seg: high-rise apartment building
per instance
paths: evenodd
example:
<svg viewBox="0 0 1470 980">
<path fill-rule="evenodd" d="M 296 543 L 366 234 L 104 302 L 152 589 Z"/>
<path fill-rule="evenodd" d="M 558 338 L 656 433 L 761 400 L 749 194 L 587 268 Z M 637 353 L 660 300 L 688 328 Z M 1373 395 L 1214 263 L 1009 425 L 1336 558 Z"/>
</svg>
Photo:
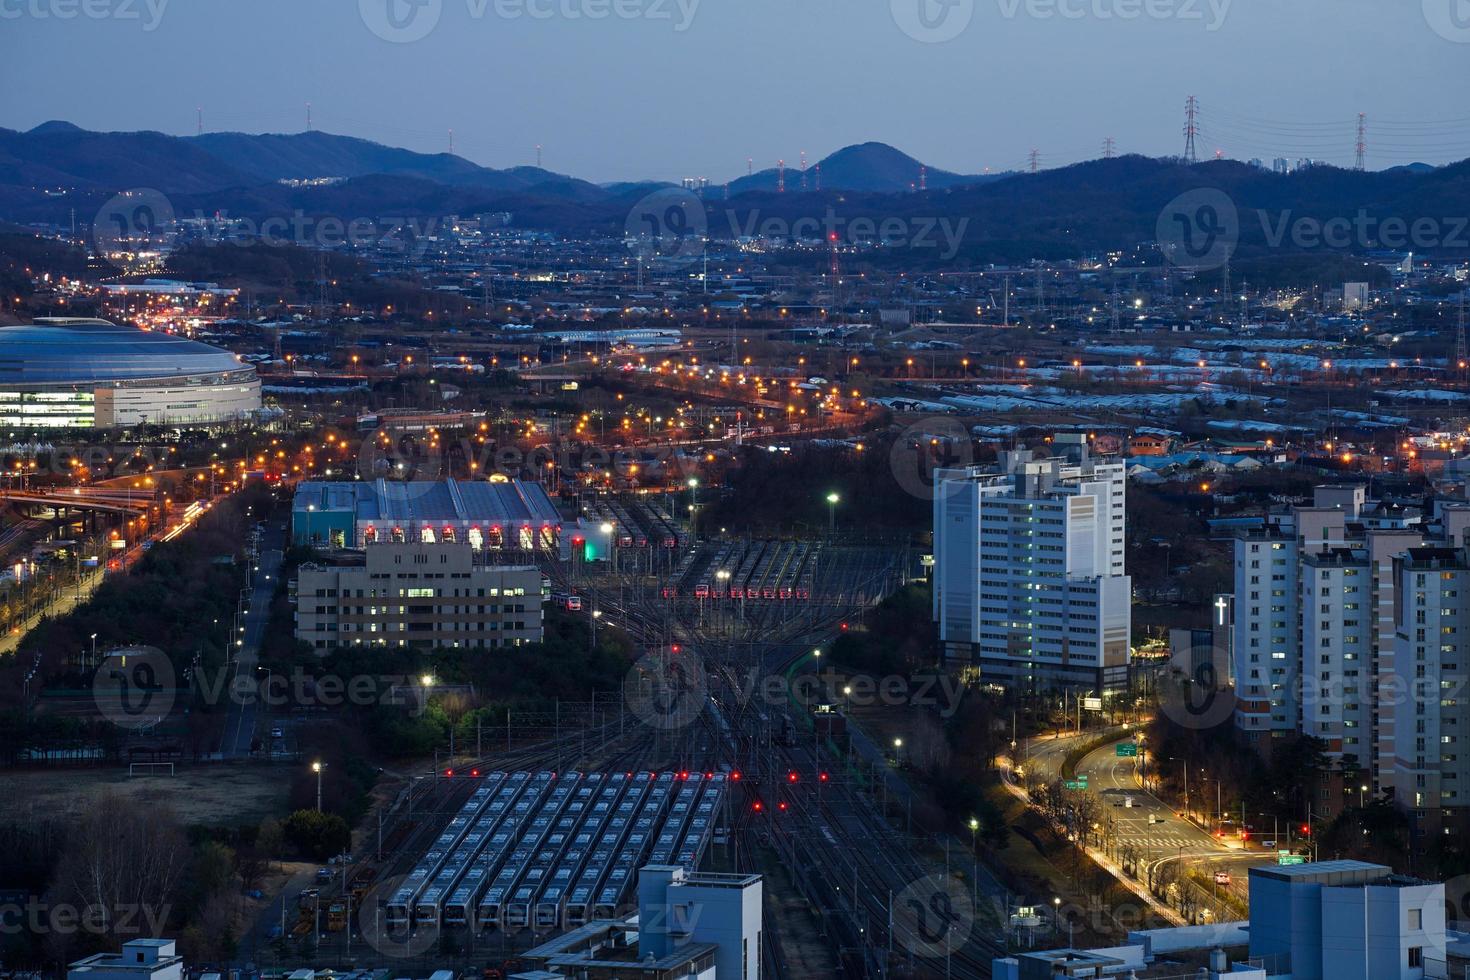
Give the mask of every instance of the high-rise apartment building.
<svg viewBox="0 0 1470 980">
<path fill-rule="evenodd" d="M 997 466 L 937 471 L 935 480 L 933 607 L 943 653 L 948 662 L 976 667 L 982 682 L 1032 689 L 1062 687 L 1099 691 L 1127 685 L 1131 621 L 1131 582 L 1124 569 L 1126 479 L 1124 464 L 1091 459 L 1084 436 L 1059 435 L 1053 446 L 1063 455 L 1038 459 L 1028 452 L 1003 452 Z"/>
</svg>

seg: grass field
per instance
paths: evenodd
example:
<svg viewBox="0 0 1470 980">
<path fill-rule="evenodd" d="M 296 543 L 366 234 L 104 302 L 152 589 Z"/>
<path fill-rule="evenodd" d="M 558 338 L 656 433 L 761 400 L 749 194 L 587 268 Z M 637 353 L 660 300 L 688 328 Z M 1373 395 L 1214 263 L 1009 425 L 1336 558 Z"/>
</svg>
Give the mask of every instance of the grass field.
<svg viewBox="0 0 1470 980">
<path fill-rule="evenodd" d="M 129 802 L 154 806 L 166 801 L 185 824 L 220 825 L 253 824 L 270 815 L 283 816 L 290 781 L 274 768 L 258 766 L 210 765 L 178 768 L 177 776 L 128 776 L 126 768 L 61 768 L 41 770 L 9 770 L 0 775 L 0 822 L 83 812 L 109 793 Z"/>
</svg>

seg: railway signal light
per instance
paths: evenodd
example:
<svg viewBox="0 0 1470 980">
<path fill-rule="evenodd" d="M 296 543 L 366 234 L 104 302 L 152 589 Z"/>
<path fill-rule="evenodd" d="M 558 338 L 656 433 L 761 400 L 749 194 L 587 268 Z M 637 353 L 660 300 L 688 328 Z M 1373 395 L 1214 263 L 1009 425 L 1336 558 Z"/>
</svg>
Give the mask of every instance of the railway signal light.
<svg viewBox="0 0 1470 980">
<path fill-rule="evenodd" d="M 798 773 L 794 771 L 789 771 L 787 777 L 787 782 L 795 784 L 799 779 Z"/>
<path fill-rule="evenodd" d="M 818 778 L 820 782 L 826 782 L 829 780 L 829 776 L 827 772 L 820 772 Z"/>
<path fill-rule="evenodd" d="M 741 774 L 738 770 L 731 773 L 730 777 L 732 781 L 739 781 L 741 778 Z"/>
<path fill-rule="evenodd" d="M 753 812 L 760 813 L 764 810 L 763 804 L 760 800 L 756 800 L 752 805 Z"/>
<path fill-rule="evenodd" d="M 449 769 L 447 768 L 444 772 L 445 777 L 448 778 L 453 777 L 454 773 L 453 769 Z"/>
<path fill-rule="evenodd" d="M 480 775 L 480 771 L 476 768 L 477 769 L 472 769 L 470 775 L 475 778 L 478 778 Z"/>
<path fill-rule="evenodd" d="M 788 809 L 788 805 L 785 801 L 781 801 L 778 805 L 778 811 L 784 812 Z"/>
</svg>

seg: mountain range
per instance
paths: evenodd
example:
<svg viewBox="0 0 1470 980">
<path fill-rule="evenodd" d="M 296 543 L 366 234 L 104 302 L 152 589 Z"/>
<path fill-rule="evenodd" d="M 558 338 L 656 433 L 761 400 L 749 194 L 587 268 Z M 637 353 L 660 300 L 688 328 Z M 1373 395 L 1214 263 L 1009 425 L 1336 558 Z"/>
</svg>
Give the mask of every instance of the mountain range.
<svg viewBox="0 0 1470 980">
<path fill-rule="evenodd" d="M 1068 256 L 1118 248 L 1153 239 L 1160 210 L 1181 192 L 1207 187 L 1225 192 L 1242 212 L 1241 247 L 1265 247 L 1266 231 L 1249 212 L 1325 219 L 1357 216 L 1431 218 L 1449 238 L 1457 215 L 1470 215 L 1470 161 L 1437 168 L 1417 164 L 1364 173 L 1320 165 L 1282 176 L 1227 159 L 1185 166 L 1180 160 L 1125 156 L 1030 174 L 962 175 L 930 167 L 884 143 L 870 142 L 841 149 L 810 167 L 804 192 L 799 169 L 787 169 L 783 194 L 776 170 L 761 171 L 703 192 L 710 236 L 729 239 L 752 227 L 751 216 L 788 222 L 836 213 L 845 223 L 855 218 L 964 221 L 962 258 L 976 261 Z M 0 129 L 0 220 L 86 224 L 108 198 L 123 189 L 149 187 L 167 195 L 177 214 L 216 214 L 255 218 L 286 214 L 380 217 L 511 212 L 516 226 L 564 233 L 620 235 L 634 202 L 667 183 L 599 184 L 535 167 L 488 169 L 451 153 L 427 154 L 317 131 L 292 134 L 209 133 L 185 138 L 153 132 L 101 133 L 55 120 L 25 132 Z M 286 182 L 325 177 L 335 182 L 305 185 Z M 1457 251 L 1445 244 L 1415 251 Z M 1375 243 L 1354 238 L 1361 251 Z"/>
</svg>

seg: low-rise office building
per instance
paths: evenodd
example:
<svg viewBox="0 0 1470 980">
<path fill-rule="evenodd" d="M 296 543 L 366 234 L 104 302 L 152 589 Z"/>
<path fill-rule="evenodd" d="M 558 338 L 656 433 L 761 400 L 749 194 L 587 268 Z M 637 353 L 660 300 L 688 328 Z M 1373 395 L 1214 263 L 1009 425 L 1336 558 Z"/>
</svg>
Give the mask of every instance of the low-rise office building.
<svg viewBox="0 0 1470 980">
<path fill-rule="evenodd" d="M 479 563 L 469 543 L 426 543 L 373 544 L 360 552 L 338 554 L 327 561 L 300 566 L 296 584 L 296 638 L 321 651 L 350 646 L 491 649 L 540 642 L 543 637 L 543 589 L 541 573 L 535 566 L 502 566 Z"/>
</svg>

